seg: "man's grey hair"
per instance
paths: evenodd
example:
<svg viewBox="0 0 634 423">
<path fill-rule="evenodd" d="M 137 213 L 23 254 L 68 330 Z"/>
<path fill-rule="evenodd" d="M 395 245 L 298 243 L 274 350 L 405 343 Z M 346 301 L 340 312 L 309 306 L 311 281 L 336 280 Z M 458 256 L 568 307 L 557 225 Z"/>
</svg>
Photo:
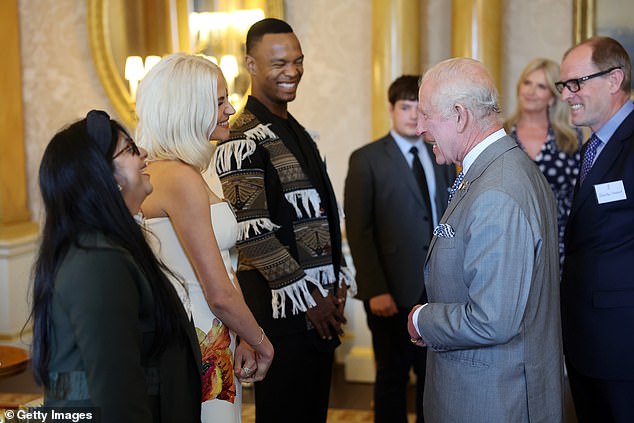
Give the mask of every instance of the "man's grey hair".
<svg viewBox="0 0 634 423">
<path fill-rule="evenodd" d="M 428 82 L 433 83 L 435 87 L 429 100 L 435 111 L 447 118 L 456 113 L 454 106 L 459 103 L 472 112 L 476 120 L 483 127 L 495 122 L 499 122 L 500 108 L 498 102 L 498 93 L 493 79 L 487 68 L 479 61 L 468 58 L 452 58 L 440 62 L 426 72 L 421 79 L 421 85 Z"/>
</svg>

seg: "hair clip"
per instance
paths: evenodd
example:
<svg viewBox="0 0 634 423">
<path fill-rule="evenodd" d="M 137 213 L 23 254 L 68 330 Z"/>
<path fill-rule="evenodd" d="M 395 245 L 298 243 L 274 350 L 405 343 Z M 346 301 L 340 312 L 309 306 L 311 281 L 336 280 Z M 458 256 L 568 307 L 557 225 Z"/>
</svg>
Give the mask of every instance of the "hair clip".
<svg viewBox="0 0 634 423">
<path fill-rule="evenodd" d="M 105 112 L 100 110 L 90 110 L 86 116 L 86 125 L 88 134 L 92 140 L 96 142 L 97 145 L 104 155 L 107 155 L 112 143 L 112 129 L 109 115 Z"/>
</svg>

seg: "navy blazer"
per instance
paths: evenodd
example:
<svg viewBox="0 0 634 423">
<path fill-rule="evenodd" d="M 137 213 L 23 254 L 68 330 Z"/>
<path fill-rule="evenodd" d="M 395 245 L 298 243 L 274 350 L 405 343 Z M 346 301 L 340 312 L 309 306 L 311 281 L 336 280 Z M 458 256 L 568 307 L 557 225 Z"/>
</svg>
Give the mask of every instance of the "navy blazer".
<svg viewBox="0 0 634 423">
<path fill-rule="evenodd" d="M 582 185 L 577 187 L 566 230 L 565 241 L 566 256 L 564 266 L 562 289 L 562 317 L 564 348 L 567 357 L 577 370 L 588 376 L 607 379 L 634 379 L 634 164 L 634 111 L 623 121 L 596 160 Z M 594 186 L 600 184 L 622 180 L 627 198 L 623 200 L 599 204 Z"/>
<path fill-rule="evenodd" d="M 423 268 L 432 235 L 430 231 L 432 217 L 428 211 L 413 172 L 392 136 L 388 135 L 351 153 L 345 186 L 344 204 L 347 239 L 349 243 L 356 271 L 358 298 L 365 301 L 375 296 L 389 292 L 394 298 L 399 307 L 408 308 L 419 302 L 424 289 Z M 435 164 L 435 157 L 430 146 L 426 144 L 427 151 L 433 163 L 436 182 L 436 208 L 439 220 L 447 206 L 447 188 L 452 184 L 456 174 L 454 166 L 439 166 Z"/>
</svg>

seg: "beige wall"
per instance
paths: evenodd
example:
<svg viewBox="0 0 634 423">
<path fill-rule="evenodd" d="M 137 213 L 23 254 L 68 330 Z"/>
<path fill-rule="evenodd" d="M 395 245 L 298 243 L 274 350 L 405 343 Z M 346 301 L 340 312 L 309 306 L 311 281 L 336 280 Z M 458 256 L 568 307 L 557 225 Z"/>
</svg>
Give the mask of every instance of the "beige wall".
<svg viewBox="0 0 634 423">
<path fill-rule="evenodd" d="M 39 162 L 46 145 L 55 132 L 65 125 L 83 116 L 92 108 L 100 108 L 111 112 L 111 106 L 101 86 L 93 64 L 89 47 L 86 20 L 86 0 L 20 0 L 19 4 L 24 92 L 25 139 L 26 147 L 28 184 L 30 201 L 33 220 L 41 220 L 41 206 L 37 178 Z"/>
<path fill-rule="evenodd" d="M 507 35 L 503 41 L 504 53 L 502 65 L 504 70 L 502 103 L 504 114 L 511 114 L 516 104 L 516 83 L 521 71 L 528 61 L 536 57 L 545 57 L 560 63 L 562 55 L 573 44 L 573 22 L 572 18 L 573 0 L 505 0 L 504 23 L 504 29 L 502 33 Z"/>
<path fill-rule="evenodd" d="M 289 109 L 307 128 L 319 132 L 321 153 L 325 156 L 337 195 L 341 202 L 349 152 L 370 141 L 371 33 L 371 2 L 366 0 L 285 0 L 286 16 L 300 38 L 306 58 L 305 74 L 296 100 Z M 20 0 L 27 165 L 30 206 L 36 221 L 40 216 L 40 202 L 37 187 L 37 167 L 46 143 L 60 127 L 82 116 L 91 108 L 102 108 L 112 113 L 112 108 L 101 86 L 92 62 L 87 37 L 86 0 Z M 515 80 L 524 64 L 533 57 L 540 55 L 558 60 L 572 41 L 572 0 L 505 0 L 504 25 L 504 104 L 513 107 Z M 444 0 L 427 0 L 424 15 L 423 66 L 428 66 L 450 56 L 450 40 L 451 2 Z"/>
<path fill-rule="evenodd" d="M 286 0 L 286 16 L 299 38 L 306 58 L 304 74 L 295 102 L 288 108 L 307 129 L 318 131 L 320 137 L 319 146 L 321 154 L 325 157 L 328 169 L 339 203 L 343 202 L 343 186 L 347 170 L 348 158 L 352 151 L 371 140 L 371 0 Z"/>
</svg>

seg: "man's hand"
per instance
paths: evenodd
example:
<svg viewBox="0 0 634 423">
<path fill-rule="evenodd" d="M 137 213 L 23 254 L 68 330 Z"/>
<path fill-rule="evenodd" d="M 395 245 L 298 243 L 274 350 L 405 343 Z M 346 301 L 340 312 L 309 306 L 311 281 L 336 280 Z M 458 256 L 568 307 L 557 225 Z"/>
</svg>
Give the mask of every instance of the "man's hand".
<svg viewBox="0 0 634 423">
<path fill-rule="evenodd" d="M 340 301 L 333 295 L 330 292 L 326 298 L 322 296 L 318 289 L 315 289 L 312 294 L 317 305 L 307 310 L 306 314 L 317 331 L 318 335 L 323 339 L 332 339 L 330 327 L 339 335 L 343 335 L 343 331 L 341 325 L 346 322 L 343 312 L 343 308 L 339 309 Z"/>
<path fill-rule="evenodd" d="M 423 305 L 418 304 L 413 307 L 408 316 L 408 321 L 407 326 L 408 332 L 410 336 L 411 342 L 415 345 L 421 347 L 425 347 L 426 345 L 418 333 L 416 329 L 415 322 L 413 322 L 413 315 L 416 310 Z"/>
<path fill-rule="evenodd" d="M 398 309 L 396 304 L 391 294 L 389 293 L 386 293 L 373 297 L 369 299 L 369 305 L 371 312 L 375 315 L 383 317 L 389 317 L 394 315 L 398 313 Z"/>
<path fill-rule="evenodd" d="M 337 297 L 338 304 L 337 308 L 339 313 L 344 319 L 344 324 L 345 322 L 344 311 L 347 298 L 348 287 L 347 286 L 344 281 L 341 285 L 337 290 L 336 295 L 336 299 Z"/>
</svg>

